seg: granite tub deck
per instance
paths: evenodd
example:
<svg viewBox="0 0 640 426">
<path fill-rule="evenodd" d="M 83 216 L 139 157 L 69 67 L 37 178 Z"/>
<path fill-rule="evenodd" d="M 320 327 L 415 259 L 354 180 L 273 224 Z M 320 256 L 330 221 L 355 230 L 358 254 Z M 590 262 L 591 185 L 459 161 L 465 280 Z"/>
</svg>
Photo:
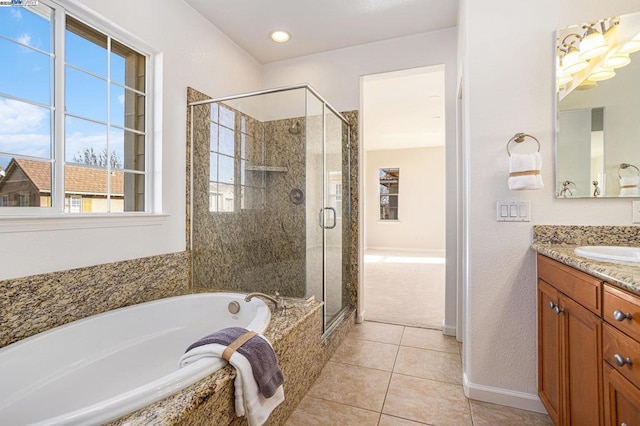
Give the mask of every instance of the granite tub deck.
<svg viewBox="0 0 640 426">
<path fill-rule="evenodd" d="M 351 312 L 326 341 L 321 341 L 322 327 L 322 302 L 297 300 L 287 300 L 288 307 L 284 316 L 279 312 L 272 311 L 271 322 L 264 334 L 272 344 L 285 377 L 285 401 L 270 416 L 267 425 L 282 425 L 298 404 L 319 375 L 322 369 L 337 347 L 354 324 L 355 311 Z M 246 417 L 236 417 L 234 402 L 234 389 L 235 369 L 228 365 L 178 393 L 114 421 L 108 424 L 112 426 L 131 425 L 247 425 Z"/>
<path fill-rule="evenodd" d="M 632 226 L 534 226 L 534 237 L 531 247 L 534 251 L 603 280 L 608 283 L 635 294 L 640 295 L 640 265 L 626 262 L 608 262 L 589 259 L 575 254 L 574 249 L 580 246 L 589 245 L 605 245 L 640 246 L 640 227 Z"/>
</svg>

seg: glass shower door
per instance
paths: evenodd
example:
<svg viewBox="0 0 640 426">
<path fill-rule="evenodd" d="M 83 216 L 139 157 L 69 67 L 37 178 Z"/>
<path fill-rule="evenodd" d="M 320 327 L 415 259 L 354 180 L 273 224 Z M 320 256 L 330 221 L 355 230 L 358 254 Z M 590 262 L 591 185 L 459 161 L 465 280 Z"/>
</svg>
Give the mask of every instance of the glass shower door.
<svg viewBox="0 0 640 426">
<path fill-rule="evenodd" d="M 344 164 L 343 147 L 343 121 L 325 106 L 324 123 L 325 134 L 323 192 L 324 199 L 323 210 L 324 227 L 325 279 L 325 332 L 345 306 L 344 302 L 348 299 L 348 275 L 346 274 L 348 266 L 348 257 L 344 256 L 345 252 L 344 247 L 348 240 L 345 236 L 345 230 L 348 225 L 348 217 L 343 205 L 344 195 L 344 179 L 343 168 Z"/>
</svg>

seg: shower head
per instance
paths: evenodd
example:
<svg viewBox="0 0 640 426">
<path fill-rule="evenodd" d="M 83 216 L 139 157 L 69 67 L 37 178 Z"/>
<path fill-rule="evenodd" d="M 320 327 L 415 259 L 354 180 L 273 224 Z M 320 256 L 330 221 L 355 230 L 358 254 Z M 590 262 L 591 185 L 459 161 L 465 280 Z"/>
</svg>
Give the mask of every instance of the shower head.
<svg viewBox="0 0 640 426">
<path fill-rule="evenodd" d="M 297 121 L 288 129 L 289 133 L 296 135 L 300 133 L 300 123 Z"/>
</svg>

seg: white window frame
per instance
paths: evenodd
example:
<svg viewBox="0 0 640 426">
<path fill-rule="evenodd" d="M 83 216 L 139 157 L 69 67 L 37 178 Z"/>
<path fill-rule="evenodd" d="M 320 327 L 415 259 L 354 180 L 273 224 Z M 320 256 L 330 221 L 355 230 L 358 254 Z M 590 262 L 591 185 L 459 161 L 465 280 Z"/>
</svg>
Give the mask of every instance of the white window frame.
<svg viewBox="0 0 640 426">
<path fill-rule="evenodd" d="M 162 106 L 161 97 L 156 94 L 163 83 L 157 80 L 161 74 L 161 52 L 148 45 L 129 32 L 116 25 L 78 2 L 59 0 L 38 0 L 54 10 L 52 39 L 54 59 L 52 85 L 54 118 L 53 135 L 54 140 L 52 164 L 55 175 L 52 201 L 53 207 L 3 207 L 0 211 L 0 232 L 11 232 L 81 228 L 154 225 L 163 223 L 167 215 L 162 213 L 161 180 L 159 176 L 161 169 L 161 162 L 155 154 L 155 149 L 160 149 L 162 141 L 159 132 L 154 131 L 162 116 Z M 66 13 L 87 25 L 130 47 L 146 57 L 145 66 L 146 83 L 145 92 L 145 212 L 90 213 L 65 213 L 64 173 L 65 159 L 64 151 L 65 113 L 63 109 L 65 93 L 65 45 Z"/>
</svg>

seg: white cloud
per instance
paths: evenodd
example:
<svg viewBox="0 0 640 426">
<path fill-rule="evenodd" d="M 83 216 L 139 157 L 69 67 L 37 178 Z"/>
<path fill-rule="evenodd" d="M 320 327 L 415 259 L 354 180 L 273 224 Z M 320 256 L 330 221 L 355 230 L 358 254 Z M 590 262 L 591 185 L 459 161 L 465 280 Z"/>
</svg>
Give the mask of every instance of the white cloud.
<svg viewBox="0 0 640 426">
<path fill-rule="evenodd" d="M 22 19 L 22 14 L 19 8 L 11 7 L 10 10 L 11 16 L 14 21 L 21 21 Z"/>
<path fill-rule="evenodd" d="M 125 95 L 123 94 L 118 95 L 118 101 L 120 105 L 124 105 L 125 101 Z"/>
<path fill-rule="evenodd" d="M 27 33 L 23 33 L 16 39 L 18 42 L 26 45 L 31 46 L 31 35 Z"/>
<path fill-rule="evenodd" d="M 36 106 L 10 99 L 0 99 L 0 123 L 2 123 L 2 132 L 10 134 L 25 133 L 31 134 L 37 132 L 47 117 L 46 110 Z"/>
<path fill-rule="evenodd" d="M 12 135 L 0 134 L 0 151 L 10 153 L 43 158 L 49 158 L 50 154 L 50 135 L 34 134 L 18 134 Z"/>
</svg>

